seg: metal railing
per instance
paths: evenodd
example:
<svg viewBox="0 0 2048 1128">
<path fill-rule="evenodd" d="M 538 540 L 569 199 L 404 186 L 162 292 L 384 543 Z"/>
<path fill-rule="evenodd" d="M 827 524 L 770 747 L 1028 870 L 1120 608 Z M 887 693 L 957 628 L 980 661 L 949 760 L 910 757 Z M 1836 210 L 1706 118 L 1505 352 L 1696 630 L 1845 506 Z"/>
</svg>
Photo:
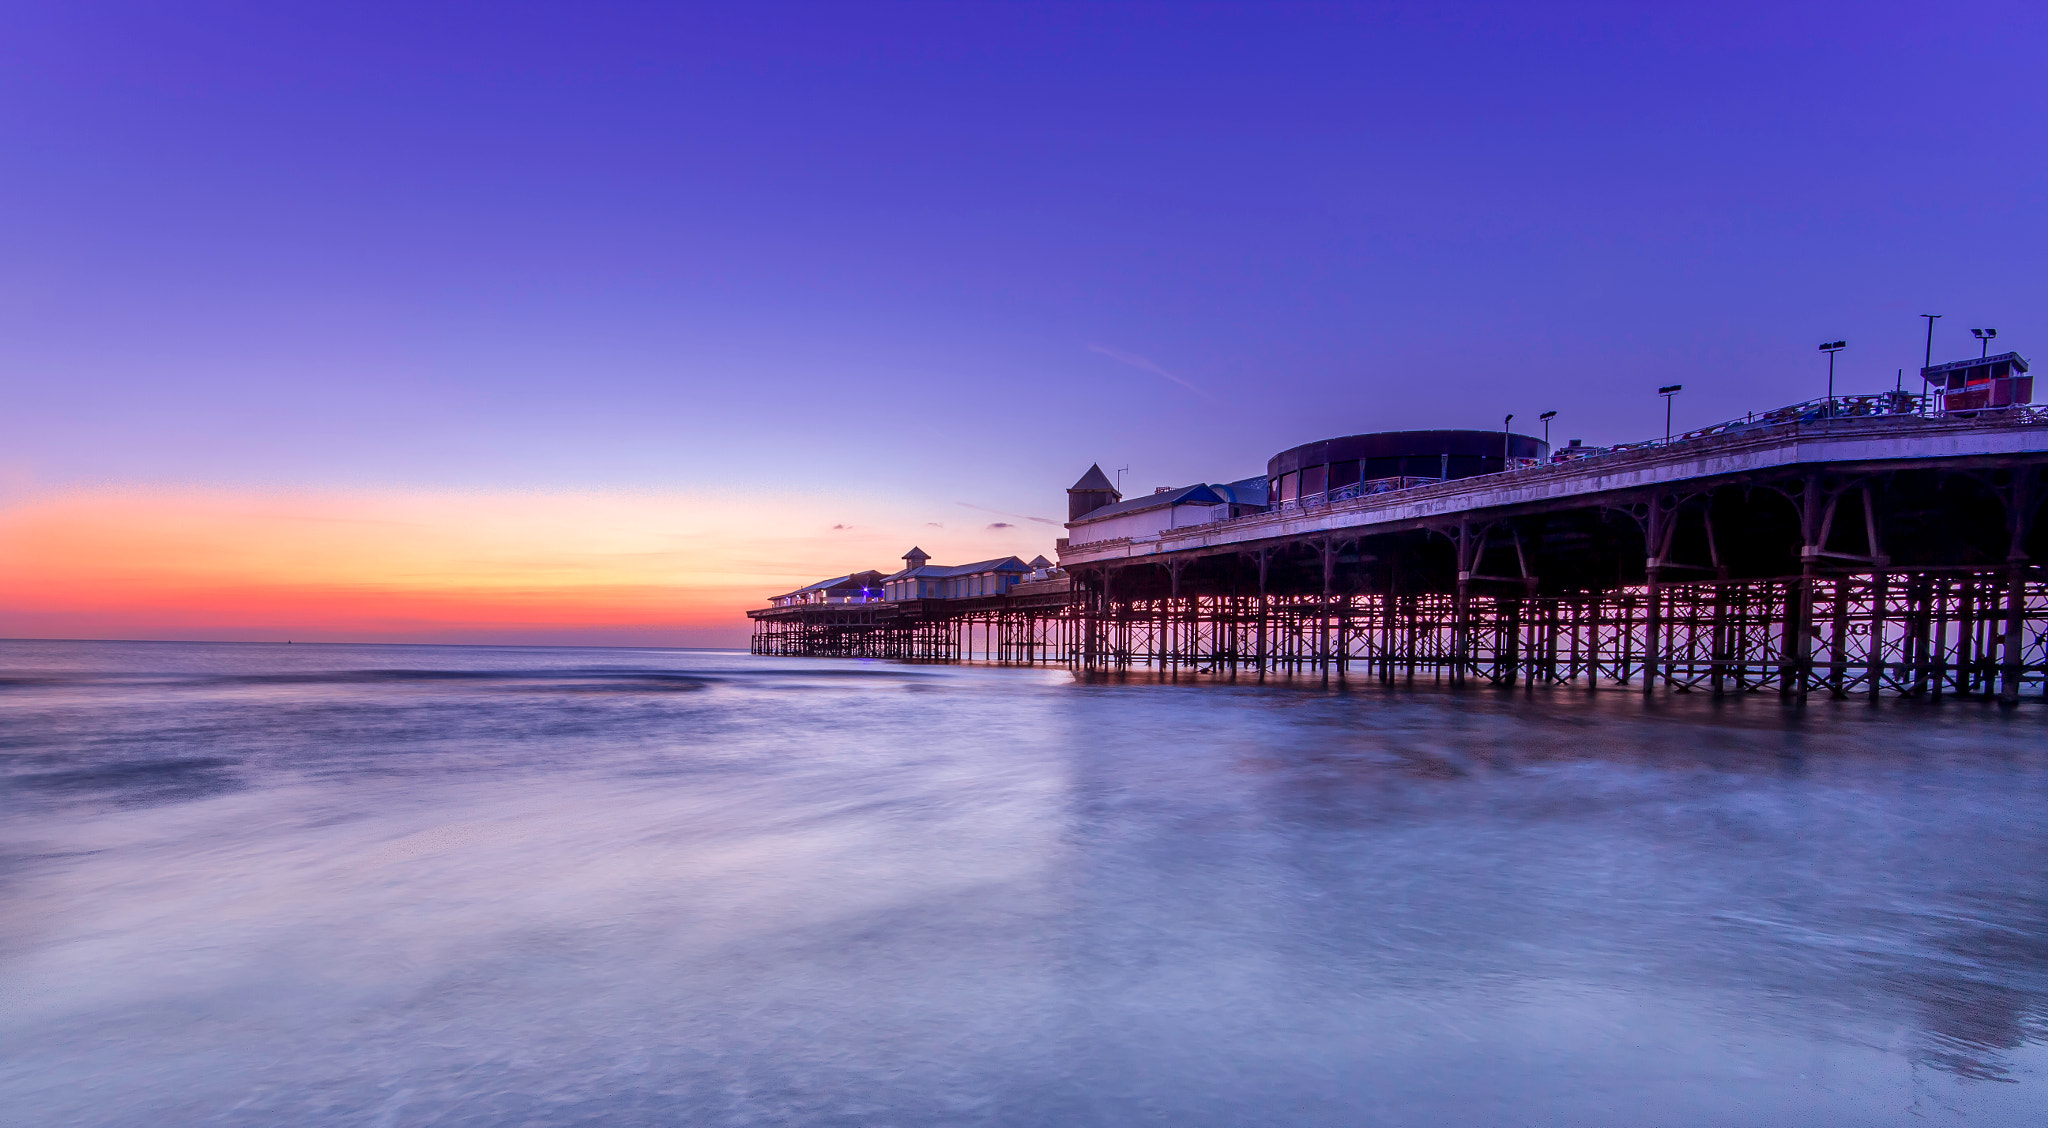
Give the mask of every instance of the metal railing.
<svg viewBox="0 0 2048 1128">
<path fill-rule="evenodd" d="M 1069 550 L 1105 548 L 1119 544 L 1147 543 L 1195 529 L 1207 530 L 1279 516 L 1314 512 L 1342 502 L 1450 481 L 1473 481 L 1502 474 L 1564 468 L 1619 455 L 1637 454 L 1669 446 L 1775 427 L 1832 427 L 1838 422 L 1858 423 L 1880 419 L 1912 417 L 1932 422 L 1966 422 L 1989 426 L 2048 425 L 2048 405 L 2025 404 L 1947 412 L 1940 406 L 1938 394 L 1895 391 L 1814 399 L 1657 439 L 1592 448 L 1562 448 L 1548 460 L 1512 459 L 1506 470 L 1467 479 L 1404 476 L 1369 480 L 1278 503 L 1265 511 L 1134 537 L 1121 537 L 1069 546 Z"/>
<path fill-rule="evenodd" d="M 1653 449 L 1702 439 L 1730 435 L 1761 428 L 1787 425 L 1831 427 L 1838 421 L 1859 422 L 1889 417 L 1909 417 L 1933 421 L 1970 422 L 1986 425 L 2026 425 L 2048 422 L 2048 405 L 2025 404 L 1951 411 L 1941 407 L 1938 393 L 1894 392 L 1819 398 L 1685 432 L 1670 438 L 1617 444 L 1588 457 Z"/>
<path fill-rule="evenodd" d="M 1421 486 L 1439 483 L 1447 479 L 1432 477 L 1396 476 L 1353 483 L 1330 490 L 1280 502 L 1267 512 L 1292 513 L 1309 512 L 1339 502 Z"/>
</svg>

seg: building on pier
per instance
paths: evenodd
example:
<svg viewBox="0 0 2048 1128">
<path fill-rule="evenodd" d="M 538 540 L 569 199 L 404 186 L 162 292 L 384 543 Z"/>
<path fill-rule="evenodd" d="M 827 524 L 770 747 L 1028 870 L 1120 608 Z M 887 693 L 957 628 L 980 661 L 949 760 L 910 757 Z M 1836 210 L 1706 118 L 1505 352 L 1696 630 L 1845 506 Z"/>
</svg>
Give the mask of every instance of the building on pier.
<svg viewBox="0 0 2048 1128">
<path fill-rule="evenodd" d="M 1160 487 L 1153 494 L 1108 502 L 1069 518 L 1070 543 L 1079 543 L 1121 537 L 1144 536 L 1168 530 L 1235 518 L 1267 509 L 1267 479 L 1260 477 L 1224 484 L 1199 483 L 1182 487 Z M 1069 492 L 1071 510 L 1081 485 L 1089 482 L 1088 475 Z M 1099 468 L 1091 466 L 1090 475 L 1099 475 Z"/>
<path fill-rule="evenodd" d="M 1093 464 L 1075 484 L 1067 490 L 1069 503 L 1069 521 L 1075 520 L 1088 513 L 1120 501 L 1122 495 L 1097 464 Z"/>
<path fill-rule="evenodd" d="M 1953 362 L 1923 368 L 1922 374 L 1933 394 L 1940 397 L 1943 410 L 1951 412 L 1990 409 L 2032 402 L 2033 379 L 2028 373 L 2029 363 L 2015 351 L 2003 354 Z"/>
<path fill-rule="evenodd" d="M 904 557 L 905 568 L 885 578 L 881 585 L 888 601 L 969 599 L 1002 595 L 1033 573 L 1034 567 L 1013 556 L 954 566 L 928 564 L 930 556 L 914 546 Z"/>
<path fill-rule="evenodd" d="M 776 607 L 788 607 L 879 602 L 885 598 L 883 588 L 885 575 L 878 571 L 870 570 L 824 580 L 790 592 L 770 597 L 770 605 Z"/>
<path fill-rule="evenodd" d="M 1269 460 L 1267 477 L 1275 506 L 1299 505 L 1354 497 L 1427 482 L 1456 480 L 1541 464 L 1548 452 L 1547 444 L 1534 437 L 1503 432 L 1468 430 L 1426 430 L 1367 433 L 1312 442 L 1283 451 Z"/>
</svg>

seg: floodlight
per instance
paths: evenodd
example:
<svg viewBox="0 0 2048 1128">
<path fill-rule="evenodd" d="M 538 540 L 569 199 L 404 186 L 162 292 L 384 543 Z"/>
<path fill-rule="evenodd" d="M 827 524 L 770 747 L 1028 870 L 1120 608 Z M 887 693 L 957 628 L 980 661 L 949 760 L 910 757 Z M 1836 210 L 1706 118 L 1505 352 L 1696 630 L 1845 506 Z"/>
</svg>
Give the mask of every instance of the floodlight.
<svg viewBox="0 0 2048 1128">
<path fill-rule="evenodd" d="M 1670 443 L 1672 431 L 1672 397 L 1683 389 L 1683 384 L 1674 384 L 1658 388 L 1658 393 L 1666 399 L 1667 410 L 1666 443 Z"/>
<path fill-rule="evenodd" d="M 1557 416 L 1558 411 L 1547 411 L 1539 415 L 1539 421 L 1547 421 Z"/>
</svg>

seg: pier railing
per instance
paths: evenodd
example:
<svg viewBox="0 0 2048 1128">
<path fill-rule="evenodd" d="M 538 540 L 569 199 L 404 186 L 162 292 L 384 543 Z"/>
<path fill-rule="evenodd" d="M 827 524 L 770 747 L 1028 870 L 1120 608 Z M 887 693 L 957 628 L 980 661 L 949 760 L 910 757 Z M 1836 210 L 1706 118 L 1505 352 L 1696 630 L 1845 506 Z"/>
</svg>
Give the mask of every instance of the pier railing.
<svg viewBox="0 0 2048 1128">
<path fill-rule="evenodd" d="M 1918 421 L 1935 424 L 1993 427 L 2048 425 L 2048 405 L 2023 404 L 1958 412 L 1943 411 L 1933 395 L 1896 392 L 1818 398 L 1660 438 L 1596 448 L 1565 448 L 1559 455 L 1577 449 L 1587 453 L 1548 460 L 1519 459 L 1506 470 L 1460 479 L 1408 476 L 1371 480 L 1282 502 L 1260 512 L 1201 524 L 1181 526 L 1143 537 L 1125 537 L 1069 544 L 1068 554 L 1178 538 L 1196 530 L 1218 530 L 1270 522 L 1276 517 L 1310 514 L 1361 499 L 1426 488 L 1474 486 L 1510 480 L 1519 475 L 1565 472 L 1604 467 L 1608 461 L 1648 455 L 1687 445 L 1759 437 L 1776 428 L 1790 434 L 1834 434 L 1844 426 L 1897 424 Z"/>
</svg>

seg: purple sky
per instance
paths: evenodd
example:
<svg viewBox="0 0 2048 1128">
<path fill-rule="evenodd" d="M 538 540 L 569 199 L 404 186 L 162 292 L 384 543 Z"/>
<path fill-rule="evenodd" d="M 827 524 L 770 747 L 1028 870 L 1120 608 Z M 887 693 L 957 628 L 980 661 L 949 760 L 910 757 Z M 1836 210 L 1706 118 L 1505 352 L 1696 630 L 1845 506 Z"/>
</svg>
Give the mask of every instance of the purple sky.
<svg viewBox="0 0 2048 1128">
<path fill-rule="evenodd" d="M 1558 437 L 1617 442 L 1662 430 L 1656 385 L 1681 381 L 1680 427 L 1821 394 L 1820 340 L 1843 337 L 1842 386 L 1874 390 L 1921 361 L 1921 312 L 1943 312 L 1936 360 L 1969 354 L 1972 324 L 2035 356 L 2043 347 L 2048 28 L 2039 5 L 1630 6 L 930 5 L 468 5 L 93 4 L 11 3 L 0 16 L 0 364 L 6 384 L 4 473 L 30 483 L 165 481 L 349 488 L 840 489 L 883 493 L 942 514 L 962 503 L 1057 515 L 1065 486 L 1095 459 L 1140 487 L 1255 474 L 1276 449 L 1318 437 L 1392 427 L 1484 427 L 1559 409 Z"/>
</svg>

